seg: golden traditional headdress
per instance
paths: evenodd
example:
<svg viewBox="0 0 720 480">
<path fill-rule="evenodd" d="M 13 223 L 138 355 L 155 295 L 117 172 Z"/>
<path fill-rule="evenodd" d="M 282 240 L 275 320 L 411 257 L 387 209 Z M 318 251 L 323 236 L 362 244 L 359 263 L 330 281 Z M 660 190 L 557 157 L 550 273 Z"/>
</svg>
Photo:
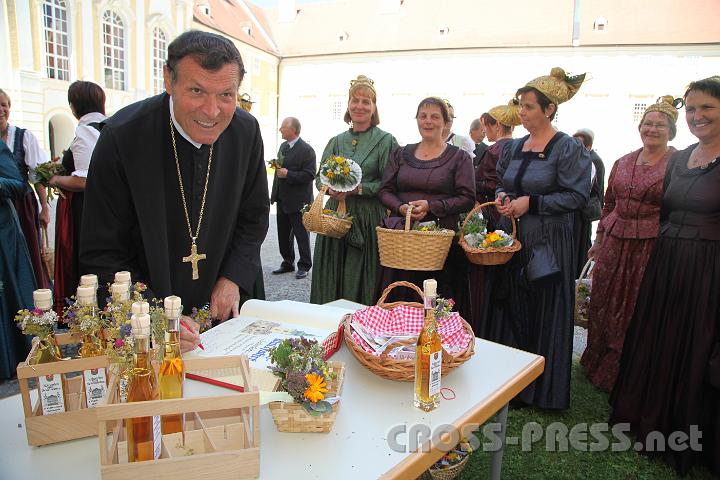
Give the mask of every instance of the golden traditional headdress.
<svg viewBox="0 0 720 480">
<path fill-rule="evenodd" d="M 659 97 L 655 104 L 648 106 L 644 113 L 643 117 L 651 112 L 660 112 L 664 113 L 670 117 L 675 124 L 678 118 L 678 106 L 682 104 L 682 99 L 676 99 L 670 95 L 664 95 L 666 96 Z"/>
<path fill-rule="evenodd" d="M 350 81 L 349 95 L 353 94 L 353 91 L 361 87 L 367 88 L 367 89 L 371 90 L 374 96 L 377 97 L 376 91 L 374 87 L 374 81 L 366 76 L 364 75 L 359 75 L 356 79 Z"/>
<path fill-rule="evenodd" d="M 502 124 L 509 127 L 517 126 L 521 124 L 521 120 L 519 116 L 519 104 L 517 99 L 511 99 L 507 105 L 502 105 L 494 107 L 488 111 L 488 114 L 497 121 Z"/>
<path fill-rule="evenodd" d="M 554 67 L 549 75 L 536 78 L 527 83 L 526 86 L 535 88 L 542 93 L 553 103 L 558 105 L 571 99 L 577 92 L 585 79 L 586 73 L 572 76 L 567 75 L 563 69 L 559 67 Z"/>
</svg>

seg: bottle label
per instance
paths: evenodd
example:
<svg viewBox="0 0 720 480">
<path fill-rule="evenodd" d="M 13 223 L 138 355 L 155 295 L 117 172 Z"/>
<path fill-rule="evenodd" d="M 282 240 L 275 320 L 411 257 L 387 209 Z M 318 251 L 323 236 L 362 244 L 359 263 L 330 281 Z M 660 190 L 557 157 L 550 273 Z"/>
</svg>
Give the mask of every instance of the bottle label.
<svg viewBox="0 0 720 480">
<path fill-rule="evenodd" d="M 429 367 L 430 371 L 429 382 L 429 392 L 428 392 L 430 396 L 438 395 L 440 393 L 441 385 L 441 377 L 442 355 L 442 351 L 438 351 L 430 354 L 430 363 Z"/>
<path fill-rule="evenodd" d="M 123 403 L 127 403 L 127 383 L 128 385 L 127 379 L 123 378 L 121 378 L 119 382 L 119 390 L 120 402 Z"/>
<path fill-rule="evenodd" d="M 88 408 L 92 408 L 95 407 L 102 402 L 106 395 L 107 389 L 106 375 L 105 368 L 99 368 L 97 369 L 90 369 L 83 372 L 85 387 L 86 399 Z"/>
<path fill-rule="evenodd" d="M 53 375 L 47 375 L 39 377 L 39 381 L 40 389 L 39 389 L 43 414 L 46 415 L 50 415 L 65 412 L 64 394 L 62 385 L 61 374 L 55 374 Z"/>
<path fill-rule="evenodd" d="M 161 428 L 161 416 L 153 416 L 153 434 L 154 456 L 155 459 L 159 459 L 161 455 L 161 435 L 162 437 Z"/>
</svg>

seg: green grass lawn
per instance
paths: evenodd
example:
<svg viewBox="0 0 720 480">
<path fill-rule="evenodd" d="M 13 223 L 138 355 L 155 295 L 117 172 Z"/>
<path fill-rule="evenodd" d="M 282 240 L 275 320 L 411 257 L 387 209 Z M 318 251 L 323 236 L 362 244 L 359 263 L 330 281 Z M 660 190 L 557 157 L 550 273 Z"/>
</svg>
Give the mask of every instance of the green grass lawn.
<svg viewBox="0 0 720 480">
<path fill-rule="evenodd" d="M 640 455 L 631 449 L 623 452 L 613 452 L 609 447 L 604 451 L 593 452 L 574 450 L 571 445 L 567 451 L 546 451 L 545 435 L 541 440 L 533 443 L 530 451 L 523 451 L 522 445 L 506 445 L 504 450 L 502 474 L 503 479 L 575 479 L 579 478 L 600 479 L 650 479 L 655 480 L 680 478 L 659 458 L 650 458 Z M 607 422 L 610 412 L 607 394 L 595 388 L 586 378 L 577 361 L 573 366 L 571 384 L 571 407 L 567 412 L 558 413 L 532 408 L 510 409 L 508 416 L 507 435 L 520 437 L 524 426 L 531 422 L 538 422 L 543 428 L 555 422 L 562 422 L 570 428 L 581 423 L 591 424 Z M 467 466 L 459 478 L 463 480 L 488 478 L 491 453 L 479 451 L 472 454 Z M 715 478 L 706 468 L 696 467 L 684 478 L 693 479 L 710 479 Z M 618 442 L 609 432 L 606 436 L 611 444 Z M 592 443 L 597 441 L 591 435 L 587 440 Z M 488 441 L 481 434 L 477 434 L 481 441 Z"/>
</svg>

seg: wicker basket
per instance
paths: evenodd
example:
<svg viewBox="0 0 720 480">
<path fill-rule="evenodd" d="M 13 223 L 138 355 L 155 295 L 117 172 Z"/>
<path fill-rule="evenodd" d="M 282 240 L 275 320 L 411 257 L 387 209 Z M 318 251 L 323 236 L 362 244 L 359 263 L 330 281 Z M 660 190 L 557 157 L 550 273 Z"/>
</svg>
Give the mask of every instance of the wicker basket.
<svg viewBox="0 0 720 480">
<path fill-rule="evenodd" d="M 516 223 L 514 218 L 510 217 L 512 225 L 512 236 L 514 240 L 510 246 L 500 247 L 476 248 L 470 247 L 464 239 L 463 230 L 467 222 L 472 215 L 484 207 L 492 205 L 497 206 L 496 202 L 487 202 L 482 204 L 477 204 L 467 215 L 462 225 L 459 242 L 470 262 L 479 265 L 498 265 L 507 263 L 517 251 L 521 250 L 521 244 L 516 235 Z"/>
<path fill-rule="evenodd" d="M 436 271 L 442 269 L 448 254 L 455 233 L 450 230 L 424 231 L 410 230 L 412 205 L 410 205 L 406 213 L 404 230 L 400 230 L 376 227 L 380 261 L 382 266 L 403 270 L 422 271 Z"/>
<path fill-rule="evenodd" d="M 321 188 L 320 192 L 311 205 L 309 211 L 305 212 L 302 217 L 303 224 L 307 230 L 319 234 L 335 238 L 342 238 L 347 234 L 352 225 L 352 220 L 340 218 L 323 213 L 323 203 L 324 197 L 328 189 L 325 185 Z M 337 214 L 346 214 L 345 200 L 340 200 L 337 209 Z"/>
<path fill-rule="evenodd" d="M 275 402 L 269 402 L 269 408 L 278 431 L 296 433 L 330 433 L 339 408 L 340 400 L 332 405 L 332 412 L 325 413 L 318 415 L 310 415 L 302 405 L 297 403 Z M 327 379 L 328 396 L 337 396 L 341 392 L 344 375 L 344 362 L 328 362 L 328 371 L 336 373 L 336 379 Z"/>
<path fill-rule="evenodd" d="M 390 344 L 380 356 L 373 356 L 362 349 L 354 340 L 351 333 L 350 318 L 346 317 L 344 321 L 344 336 L 347 347 L 361 364 L 376 375 L 390 380 L 401 381 L 414 381 L 415 375 L 415 360 L 400 360 L 390 357 L 386 353 L 399 346 L 414 345 L 417 339 L 408 339 Z M 474 353 L 474 341 L 471 340 L 466 350 L 454 356 L 449 354 L 443 348 L 442 375 L 446 374 L 468 360 Z M 388 309 L 401 305 L 407 305 L 423 309 L 423 304 L 412 302 L 400 302 L 384 303 L 387 297 L 392 289 L 399 286 L 404 286 L 415 290 L 422 299 L 423 293 L 417 286 L 409 282 L 394 282 L 387 287 L 378 301 L 377 306 Z M 469 324 L 463 319 L 463 324 L 468 334 L 474 339 L 475 336 Z"/>
<path fill-rule="evenodd" d="M 587 329 L 589 321 L 588 315 L 589 305 L 589 300 L 592 283 L 591 275 L 594 264 L 593 260 L 589 259 L 584 266 L 579 277 L 575 282 L 575 296 L 574 319 L 575 326 L 576 325 Z"/>
<path fill-rule="evenodd" d="M 470 455 L 466 455 L 461 461 L 456 464 L 444 469 L 431 468 L 426 471 L 421 478 L 423 480 L 454 480 L 464 469 L 468 462 Z"/>
</svg>

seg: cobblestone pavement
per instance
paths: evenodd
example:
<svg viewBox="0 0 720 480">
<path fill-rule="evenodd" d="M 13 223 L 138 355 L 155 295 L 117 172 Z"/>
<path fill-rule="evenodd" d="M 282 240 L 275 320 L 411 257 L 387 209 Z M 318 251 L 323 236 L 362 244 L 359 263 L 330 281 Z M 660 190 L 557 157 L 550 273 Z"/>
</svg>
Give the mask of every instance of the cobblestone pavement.
<svg viewBox="0 0 720 480">
<path fill-rule="evenodd" d="M 299 280 L 296 279 L 294 273 L 288 273 L 274 276 L 271 272 L 279 267 L 282 260 L 279 253 L 277 237 L 276 220 L 273 206 L 271 213 L 268 233 L 265 241 L 262 246 L 261 251 L 263 274 L 265 285 L 266 299 L 272 301 L 288 299 L 303 302 L 309 302 L 311 280 L 313 273 L 312 268 L 307 278 Z M 586 338 L 586 330 L 575 326 L 574 341 L 574 358 L 579 356 L 585 350 Z M 0 399 L 19 392 L 17 381 L 0 382 Z M 311 234 L 310 238 L 311 248 L 315 246 L 315 234 Z M 296 251 L 296 261 L 298 256 Z"/>
</svg>

